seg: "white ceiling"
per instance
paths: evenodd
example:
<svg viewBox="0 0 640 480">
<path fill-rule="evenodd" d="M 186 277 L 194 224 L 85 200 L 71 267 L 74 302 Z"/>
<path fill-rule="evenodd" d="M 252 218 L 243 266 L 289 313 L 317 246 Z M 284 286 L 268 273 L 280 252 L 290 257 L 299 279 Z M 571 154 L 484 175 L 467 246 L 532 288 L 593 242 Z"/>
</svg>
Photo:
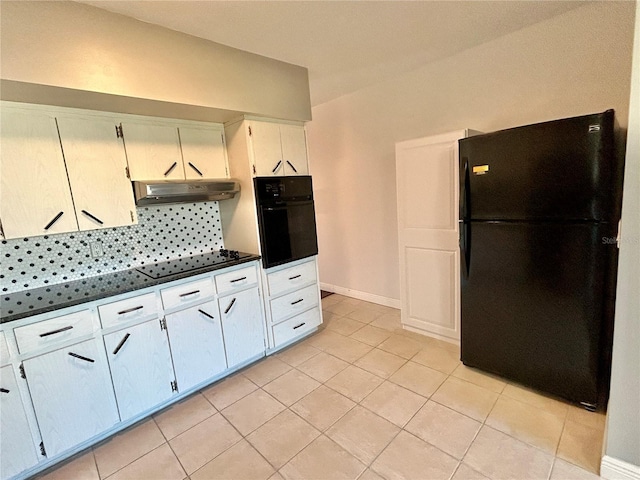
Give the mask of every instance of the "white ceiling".
<svg viewBox="0 0 640 480">
<path fill-rule="evenodd" d="M 308 68 L 312 106 L 317 105 L 440 59 L 581 6 L 582 1 L 372 1 L 204 1 L 184 0 L 142 1 L 82 0 L 84 3 L 240 49 Z"/>
</svg>

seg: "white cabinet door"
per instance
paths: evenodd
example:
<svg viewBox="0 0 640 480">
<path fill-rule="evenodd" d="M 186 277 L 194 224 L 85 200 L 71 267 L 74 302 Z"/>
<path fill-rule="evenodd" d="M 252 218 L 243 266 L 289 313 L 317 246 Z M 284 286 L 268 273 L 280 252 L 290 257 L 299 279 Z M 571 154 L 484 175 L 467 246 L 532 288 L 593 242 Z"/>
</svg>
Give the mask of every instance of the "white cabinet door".
<svg viewBox="0 0 640 480">
<path fill-rule="evenodd" d="M 32 400 L 44 445 L 48 456 L 53 457 L 107 430 L 118 422 L 118 414 L 104 351 L 96 340 L 88 340 L 81 343 L 26 360 L 23 363 Z"/>
<path fill-rule="evenodd" d="M 305 131 L 303 126 L 289 125 L 280 125 L 280 132 L 282 151 L 282 155 L 285 175 L 309 175 L 308 166 L 306 138 Z"/>
<path fill-rule="evenodd" d="M 282 157 L 282 151 L 280 137 L 280 127 L 277 123 L 263 122 L 253 122 L 249 123 L 251 143 L 253 152 L 254 172 L 254 176 L 261 176 L 284 175 L 284 163 Z"/>
<path fill-rule="evenodd" d="M 127 158 L 130 171 L 131 180 L 170 180 L 185 179 L 177 127 L 143 123 L 123 122 L 122 127 Z"/>
<path fill-rule="evenodd" d="M 169 399 L 172 395 L 172 383 L 174 379 L 174 375 L 168 341 L 166 333 L 161 327 L 160 321 L 156 319 L 132 327 L 123 329 L 105 336 L 104 341 L 111 369 L 111 373 L 121 419 L 125 421 Z"/>
<path fill-rule="evenodd" d="M 5 480 L 34 465 L 38 462 L 38 455 L 30 431 L 29 426 L 12 366 L 7 366 L 0 369 L 0 427 L 1 431 L 0 438 L 0 479 Z"/>
<path fill-rule="evenodd" d="M 220 298 L 219 301 L 228 367 L 232 367 L 260 354 L 265 352 L 264 329 L 259 296 L 257 287 L 248 290 Z"/>
<path fill-rule="evenodd" d="M 401 317 L 403 324 L 434 334 L 460 341 L 460 307 L 458 213 L 458 140 L 467 134 L 463 131 L 399 143 L 396 147 L 396 157 L 400 261 Z"/>
<path fill-rule="evenodd" d="M 123 145 L 116 133 L 114 120 L 91 117 L 71 117 L 57 116 L 59 132 L 80 230 L 122 226 L 136 223 L 135 202 L 130 181 L 126 174 L 127 163 Z"/>
<path fill-rule="evenodd" d="M 179 126 L 179 131 L 185 175 L 187 180 L 209 179 L 224 178 L 228 177 L 225 151 L 223 140 L 223 131 L 220 129 Z"/>
<path fill-rule="evenodd" d="M 0 157 L 1 182 L 0 189 L 0 218 L 6 239 L 77 231 L 78 226 L 54 116 L 36 111 L 24 110 L 3 106 L 1 113 L 1 133 L 2 153 Z"/>
<path fill-rule="evenodd" d="M 211 301 L 166 316 L 167 328 L 176 377 L 178 388 L 180 392 L 187 390 L 226 370 L 226 362 L 221 325 L 217 302 Z"/>
</svg>

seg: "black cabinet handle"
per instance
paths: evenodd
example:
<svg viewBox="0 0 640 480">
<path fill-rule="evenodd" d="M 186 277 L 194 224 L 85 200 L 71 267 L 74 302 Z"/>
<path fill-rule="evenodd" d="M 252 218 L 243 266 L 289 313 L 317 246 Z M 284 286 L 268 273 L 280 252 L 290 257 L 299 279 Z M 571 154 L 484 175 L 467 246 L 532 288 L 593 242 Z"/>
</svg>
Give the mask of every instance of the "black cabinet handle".
<svg viewBox="0 0 640 480">
<path fill-rule="evenodd" d="M 295 173 L 298 173 L 297 169 L 294 166 L 291 162 L 287 160 L 286 163 L 292 168 Z"/>
<path fill-rule="evenodd" d="M 184 293 L 179 295 L 181 298 L 196 294 L 200 293 L 200 290 L 195 290 L 190 292 Z"/>
<path fill-rule="evenodd" d="M 278 162 L 274 168 L 272 169 L 272 173 L 275 173 L 278 169 L 282 163 L 282 161 L 278 161 Z"/>
<path fill-rule="evenodd" d="M 177 162 L 175 162 L 165 171 L 164 175 L 165 177 L 169 175 L 177 165 Z"/>
<path fill-rule="evenodd" d="M 0 392 L 3 393 L 8 393 L 11 391 L 9 390 L 4 388 L 0 388 Z"/>
<path fill-rule="evenodd" d="M 87 357 L 82 356 L 78 354 L 72 353 L 74 352 L 69 352 L 68 355 L 82 360 L 88 362 L 93 363 L 96 361 L 92 359 Z"/>
<path fill-rule="evenodd" d="M 43 333 L 38 336 L 43 337 L 44 337 L 67 331 L 73 328 L 73 326 L 68 326 L 55 330 L 49 332 Z"/>
<path fill-rule="evenodd" d="M 301 274 L 296 275 L 288 278 L 290 279 L 288 280 L 293 280 L 297 278 L 301 277 Z"/>
<path fill-rule="evenodd" d="M 144 308 L 145 307 L 141 305 L 139 306 L 134 307 L 117 312 L 118 315 L 122 315 L 128 313 L 130 313 L 134 311 L 139 310 Z"/>
<path fill-rule="evenodd" d="M 198 310 L 198 311 L 205 316 L 211 319 L 212 319 L 216 318 L 213 316 L 201 309 Z"/>
<path fill-rule="evenodd" d="M 230 283 L 233 283 L 238 282 L 244 280 L 248 279 L 247 278 L 245 275 L 244 277 L 242 277 L 232 280 L 230 280 Z"/>
<path fill-rule="evenodd" d="M 44 227 L 45 232 L 47 230 L 55 224 L 65 212 L 61 211 Z"/>
<path fill-rule="evenodd" d="M 226 309 L 224 313 L 226 314 L 224 315 L 228 314 L 231 309 L 235 303 L 236 302 L 236 298 L 233 298 L 232 300 Z"/>
<path fill-rule="evenodd" d="M 202 177 L 203 175 L 203 173 L 194 165 L 190 162 L 188 162 L 188 165 L 194 170 Z"/>
<path fill-rule="evenodd" d="M 122 339 L 113 351 L 113 355 L 116 355 L 120 350 L 123 346 L 130 336 L 130 335 L 128 332 Z"/>
<path fill-rule="evenodd" d="M 82 213 L 90 218 L 99 224 L 102 225 L 105 223 L 99 219 L 85 210 L 81 210 Z"/>
<path fill-rule="evenodd" d="M 294 305 L 299 303 L 303 301 L 305 299 L 299 299 L 293 302 L 291 302 L 291 305 Z"/>
<path fill-rule="evenodd" d="M 304 323 L 301 323 L 297 325 L 294 327 L 293 328 L 293 329 L 297 329 L 305 325 L 306 323 L 307 322 L 302 322 Z"/>
</svg>

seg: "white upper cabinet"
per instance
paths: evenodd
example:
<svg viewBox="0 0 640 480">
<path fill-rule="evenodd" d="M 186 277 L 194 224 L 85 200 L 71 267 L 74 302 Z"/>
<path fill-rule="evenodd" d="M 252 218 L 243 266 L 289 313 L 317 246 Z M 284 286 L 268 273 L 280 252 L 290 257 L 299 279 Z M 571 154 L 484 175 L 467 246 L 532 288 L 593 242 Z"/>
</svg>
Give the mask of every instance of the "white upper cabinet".
<svg viewBox="0 0 640 480">
<path fill-rule="evenodd" d="M 1 162 L 0 217 L 5 238 L 14 238 L 77 231 L 78 227 L 54 115 L 46 113 L 10 107 L 3 105 L 1 115 Z"/>
<path fill-rule="evenodd" d="M 164 124 L 140 121 L 127 121 L 121 123 L 131 180 L 145 181 L 214 179 L 228 177 L 223 131 L 222 126 L 208 126 L 173 124 Z"/>
<path fill-rule="evenodd" d="M 145 123 L 122 122 L 122 132 L 124 139 L 130 174 L 132 180 L 175 180 L 184 179 L 185 175 L 182 160 L 178 130 L 173 126 Z"/>
<path fill-rule="evenodd" d="M 202 127 L 204 128 L 180 126 L 179 131 L 185 175 L 188 180 L 194 180 L 205 178 L 228 178 L 223 129 Z"/>
<path fill-rule="evenodd" d="M 126 174 L 126 158 L 120 139 L 116 137 L 115 122 L 110 119 L 84 117 L 58 116 L 57 121 L 78 221 L 79 229 L 84 230 L 130 225 L 136 222 L 135 203 L 130 181 Z"/>
<path fill-rule="evenodd" d="M 254 176 L 308 175 L 308 166 L 305 130 L 303 126 L 255 121 L 249 121 L 248 126 L 249 138 L 252 156 Z"/>
</svg>

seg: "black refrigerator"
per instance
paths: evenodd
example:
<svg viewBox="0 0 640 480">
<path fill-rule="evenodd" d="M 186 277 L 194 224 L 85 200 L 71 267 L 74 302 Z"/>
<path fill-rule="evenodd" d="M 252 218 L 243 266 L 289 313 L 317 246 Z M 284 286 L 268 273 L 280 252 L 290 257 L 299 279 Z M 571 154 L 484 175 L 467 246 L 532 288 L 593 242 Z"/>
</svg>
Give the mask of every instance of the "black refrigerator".
<svg viewBox="0 0 640 480">
<path fill-rule="evenodd" d="M 461 359 L 464 364 L 495 373 L 524 385 L 569 399 L 592 409 L 606 401 L 608 390 L 617 258 L 616 242 L 622 190 L 622 166 L 614 154 L 614 111 L 529 125 L 459 140 L 460 170 L 461 331 Z"/>
</svg>

